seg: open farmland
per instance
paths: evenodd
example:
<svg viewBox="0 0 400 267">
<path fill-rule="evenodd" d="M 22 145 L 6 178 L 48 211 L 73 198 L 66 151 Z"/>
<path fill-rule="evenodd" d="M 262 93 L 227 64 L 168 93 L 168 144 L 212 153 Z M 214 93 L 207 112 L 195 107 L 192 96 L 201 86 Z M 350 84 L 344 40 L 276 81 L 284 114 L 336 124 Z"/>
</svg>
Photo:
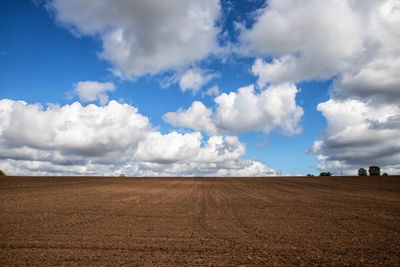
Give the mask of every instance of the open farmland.
<svg viewBox="0 0 400 267">
<path fill-rule="evenodd" d="M 157 265 L 222 265 L 226 266 L 283 265 L 400 265 L 400 177 L 391 176 L 380 177 L 245 178 L 126 178 L 74 177 L 0 177 L 0 265 L 136 265 L 142 266 Z"/>
</svg>

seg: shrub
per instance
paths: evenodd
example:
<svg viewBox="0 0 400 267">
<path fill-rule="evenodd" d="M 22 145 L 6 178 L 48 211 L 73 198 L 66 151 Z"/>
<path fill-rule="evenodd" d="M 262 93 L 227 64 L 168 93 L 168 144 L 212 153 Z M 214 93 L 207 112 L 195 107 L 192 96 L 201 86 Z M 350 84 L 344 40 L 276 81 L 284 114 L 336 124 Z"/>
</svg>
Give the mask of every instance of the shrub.
<svg viewBox="0 0 400 267">
<path fill-rule="evenodd" d="M 359 168 L 358 173 L 359 176 L 367 176 L 367 171 L 363 168 Z"/>
<path fill-rule="evenodd" d="M 322 172 L 321 171 L 320 176 L 330 176 L 333 174 L 330 172 Z"/>
<path fill-rule="evenodd" d="M 388 176 L 388 173 L 383 173 L 382 176 Z"/>
<path fill-rule="evenodd" d="M 0 176 L 6 176 L 6 175 L 1 169 L 0 172 Z"/>
<path fill-rule="evenodd" d="M 306 176 L 311 177 L 315 176 L 311 174 L 308 174 Z"/>
<path fill-rule="evenodd" d="M 121 173 L 119 177 L 124 178 L 126 177 L 125 174 Z"/>
<path fill-rule="evenodd" d="M 378 166 L 370 166 L 368 171 L 370 176 L 379 176 L 380 174 L 380 167 Z"/>
</svg>

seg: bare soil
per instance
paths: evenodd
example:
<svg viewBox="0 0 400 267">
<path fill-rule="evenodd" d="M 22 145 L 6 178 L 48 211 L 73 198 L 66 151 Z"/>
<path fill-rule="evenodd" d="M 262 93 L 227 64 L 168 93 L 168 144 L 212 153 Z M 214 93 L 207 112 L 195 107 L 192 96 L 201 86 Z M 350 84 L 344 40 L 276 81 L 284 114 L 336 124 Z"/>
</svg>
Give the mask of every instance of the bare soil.
<svg viewBox="0 0 400 267">
<path fill-rule="evenodd" d="M 322 265 L 366 265 L 370 266 L 383 265 L 400 266 L 400 176 L 375 177 L 325 177 L 233 178 L 141 178 L 87 177 L 0 177 L 0 265 L 37 266 L 71 265 L 120 266 L 221 266 Z"/>
</svg>

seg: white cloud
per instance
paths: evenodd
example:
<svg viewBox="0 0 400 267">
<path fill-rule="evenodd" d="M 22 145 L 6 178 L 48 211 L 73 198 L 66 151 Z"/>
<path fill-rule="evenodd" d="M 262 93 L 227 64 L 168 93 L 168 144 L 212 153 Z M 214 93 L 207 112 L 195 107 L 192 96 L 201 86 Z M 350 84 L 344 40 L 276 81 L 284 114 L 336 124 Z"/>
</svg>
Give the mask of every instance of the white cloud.
<svg viewBox="0 0 400 267">
<path fill-rule="evenodd" d="M 303 113 L 303 109 L 296 105 L 295 97 L 298 91 L 295 85 L 287 83 L 288 84 L 272 85 L 260 93 L 256 93 L 253 85 L 246 87 L 239 88 L 237 93 L 233 92 L 218 96 L 215 100 L 218 106 L 216 110 L 215 117 L 216 125 L 223 132 L 241 132 L 253 130 L 261 130 L 267 133 L 277 128 L 281 128 L 282 132 L 289 135 L 298 133 L 301 129 L 298 124 Z"/>
<path fill-rule="evenodd" d="M 44 160 L 62 156 L 66 161 L 71 160 L 71 155 L 81 158 L 90 157 L 103 157 L 107 155 L 121 154 L 128 150 L 135 149 L 140 141 L 151 131 L 151 125 L 146 117 L 139 114 L 135 108 L 125 104 L 120 104 L 114 101 L 103 107 L 93 105 L 83 106 L 77 102 L 71 105 L 60 106 L 50 106 L 45 109 L 39 105 L 29 105 L 22 101 L 14 101 L 5 99 L 0 101 L 0 115 L 1 119 L 0 134 L 0 145 L 2 152 L 0 157 L 7 158 L 10 153 L 27 150 L 36 156 L 27 159 Z M 27 153 L 19 153 L 27 155 Z"/>
<path fill-rule="evenodd" d="M 363 99 L 375 99 L 381 102 L 398 102 L 400 99 L 400 56 L 399 59 L 387 57 L 389 58 L 376 59 L 367 64 L 356 71 L 345 72 L 335 81 L 334 86 L 338 94 L 339 98 L 357 97 Z"/>
<path fill-rule="evenodd" d="M 374 1 L 364 10 L 363 17 L 363 21 L 366 31 L 363 52 L 351 66 L 336 79 L 335 88 L 340 97 L 358 97 L 364 99 L 375 99 L 386 102 L 398 102 L 400 99 L 400 48 L 398 44 L 400 43 L 400 36 L 399 32 L 400 24 L 400 2 L 396 0 L 388 0 L 384 1 Z"/>
<path fill-rule="evenodd" d="M 272 85 L 259 93 L 256 93 L 253 85 L 245 87 L 239 88 L 237 92 L 232 92 L 228 94 L 224 93 L 215 98 L 216 108 L 214 113 L 200 102 L 193 102 L 192 106 L 185 110 L 179 110 L 176 112 L 170 112 L 164 115 L 163 119 L 174 126 L 185 127 L 203 131 L 209 135 L 218 134 L 234 134 L 253 130 L 260 131 L 267 133 L 278 128 L 281 129 L 282 133 L 288 135 L 299 133 L 301 129 L 299 122 L 303 113 L 303 109 L 296 105 L 295 97 L 298 91 L 294 84 L 286 83 L 278 85 Z"/>
<path fill-rule="evenodd" d="M 55 12 L 56 20 L 70 29 L 77 35 L 90 35 L 99 37 L 103 46 L 102 57 L 112 63 L 118 71 L 128 76 L 135 75 L 154 74 L 164 70 L 181 68 L 206 57 L 217 48 L 217 36 L 220 30 L 214 26 L 220 12 L 220 5 L 218 0 L 206 0 L 202 1 L 188 0 L 160 1 L 156 0 L 138 1 L 89 0 L 85 1 L 75 0 L 64 1 L 60 0 L 53 0 L 48 3 L 48 7 Z"/>
<path fill-rule="evenodd" d="M 257 19 L 252 28 L 242 30 L 241 38 L 242 44 L 259 56 L 255 61 L 252 70 L 254 74 L 259 76 L 258 84 L 263 85 L 269 83 L 278 83 L 287 81 L 298 82 L 306 80 L 335 78 L 335 88 L 339 98 L 356 97 L 364 99 L 378 98 L 384 101 L 398 101 L 400 97 L 399 91 L 400 81 L 399 63 L 400 59 L 400 35 L 398 34 L 400 26 L 400 2 L 396 0 L 374 0 L 366 1 L 356 0 L 330 1 L 308 0 L 304 1 L 294 0 L 270 0 Z M 273 59 L 264 60 L 261 56 L 266 56 Z"/>
<path fill-rule="evenodd" d="M 243 31 L 241 35 L 242 42 L 247 43 L 250 49 L 257 53 L 274 57 L 273 62 L 265 63 L 257 62 L 258 67 L 266 68 L 264 80 L 271 82 L 282 82 L 289 81 L 296 82 L 318 78 L 328 78 L 347 67 L 349 61 L 362 50 L 363 33 L 362 29 L 363 25 L 358 16 L 353 10 L 349 1 L 330 1 L 308 0 L 304 1 L 292 0 L 270 0 L 251 29 Z"/>
<path fill-rule="evenodd" d="M 77 102 L 71 105 L 60 106 L 52 105 L 45 108 L 38 104 L 30 105 L 25 102 L 2 99 L 0 103 L 0 169 L 11 175 L 116 175 L 123 173 L 130 175 L 166 175 L 171 176 L 194 175 L 203 175 L 207 176 L 224 175 L 256 176 L 275 175 L 279 173 L 258 162 L 240 159 L 246 152 L 245 147 L 235 136 L 211 136 L 206 142 L 199 132 L 182 134 L 175 132 L 163 134 L 154 129 L 147 118 L 140 114 L 136 108 L 126 104 L 120 104 L 115 101 L 111 101 L 105 106 L 88 105 L 84 106 Z"/>
<path fill-rule="evenodd" d="M 194 69 L 190 69 L 183 74 L 180 79 L 179 85 L 182 91 L 184 92 L 188 90 L 192 90 L 194 94 L 195 93 L 199 90 L 213 78 L 217 76 L 214 74 L 207 73 L 200 69 L 196 68 Z"/>
<path fill-rule="evenodd" d="M 372 165 L 379 165 L 387 171 L 390 170 L 398 174 L 400 171 L 400 119 L 400 107 L 394 104 L 386 105 L 374 105 L 370 103 L 357 100 L 330 100 L 318 105 L 318 109 L 327 120 L 328 126 L 323 135 L 323 140 L 316 141 L 310 151 L 311 152 L 319 155 L 318 159 L 321 163 L 319 167 L 326 170 L 331 170 L 337 174 L 341 168 L 350 174 L 357 175 L 356 170 L 361 167 L 365 168 Z"/>
<path fill-rule="evenodd" d="M 210 163 L 217 162 L 224 162 L 227 160 L 234 160 L 240 157 L 245 155 L 245 149 L 244 145 L 240 143 L 238 138 L 235 136 L 228 136 L 224 137 L 220 136 L 211 136 L 207 142 L 203 150 L 198 154 L 197 159 L 202 162 L 206 162 Z"/>
<path fill-rule="evenodd" d="M 210 135 L 217 134 L 217 129 L 214 123 L 211 118 L 212 112 L 211 110 L 207 108 L 204 104 L 198 101 L 196 101 L 186 110 L 179 109 L 177 112 L 171 112 L 167 113 L 163 116 L 163 120 L 175 126 L 184 127 L 190 128 L 196 130 L 203 131 Z"/>
<path fill-rule="evenodd" d="M 186 159 L 193 159 L 200 150 L 201 141 L 202 137 L 200 133 L 197 132 L 185 134 L 181 134 L 174 132 L 164 135 L 159 132 L 154 132 L 148 135 L 144 141 L 140 143 L 135 155 L 138 159 L 150 162 L 167 163 L 185 160 Z"/>
<path fill-rule="evenodd" d="M 95 81 L 81 81 L 75 84 L 74 83 L 75 91 L 78 95 L 80 100 L 83 102 L 96 101 L 98 100 L 101 105 L 105 105 L 108 101 L 108 96 L 106 92 L 109 91 L 114 91 L 115 87 L 113 83 L 109 82 L 107 82 L 103 83 Z"/>
<path fill-rule="evenodd" d="M 213 86 L 209 88 L 204 92 L 202 93 L 202 97 L 209 96 L 216 96 L 220 94 L 219 87 L 216 85 Z"/>
</svg>

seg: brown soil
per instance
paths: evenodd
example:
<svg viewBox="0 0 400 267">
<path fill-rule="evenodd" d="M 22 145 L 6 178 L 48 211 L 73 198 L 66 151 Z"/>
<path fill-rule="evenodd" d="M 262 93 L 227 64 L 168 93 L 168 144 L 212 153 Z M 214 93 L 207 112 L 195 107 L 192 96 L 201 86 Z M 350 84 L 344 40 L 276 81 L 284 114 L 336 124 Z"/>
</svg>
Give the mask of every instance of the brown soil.
<svg viewBox="0 0 400 267">
<path fill-rule="evenodd" d="M 0 265 L 27 265 L 33 266 L 75 265 L 178 266 L 209 265 L 237 266 L 284 265 L 385 265 L 400 266 L 400 176 L 381 177 L 249 178 L 137 178 L 61 177 L 0 177 Z"/>
</svg>

